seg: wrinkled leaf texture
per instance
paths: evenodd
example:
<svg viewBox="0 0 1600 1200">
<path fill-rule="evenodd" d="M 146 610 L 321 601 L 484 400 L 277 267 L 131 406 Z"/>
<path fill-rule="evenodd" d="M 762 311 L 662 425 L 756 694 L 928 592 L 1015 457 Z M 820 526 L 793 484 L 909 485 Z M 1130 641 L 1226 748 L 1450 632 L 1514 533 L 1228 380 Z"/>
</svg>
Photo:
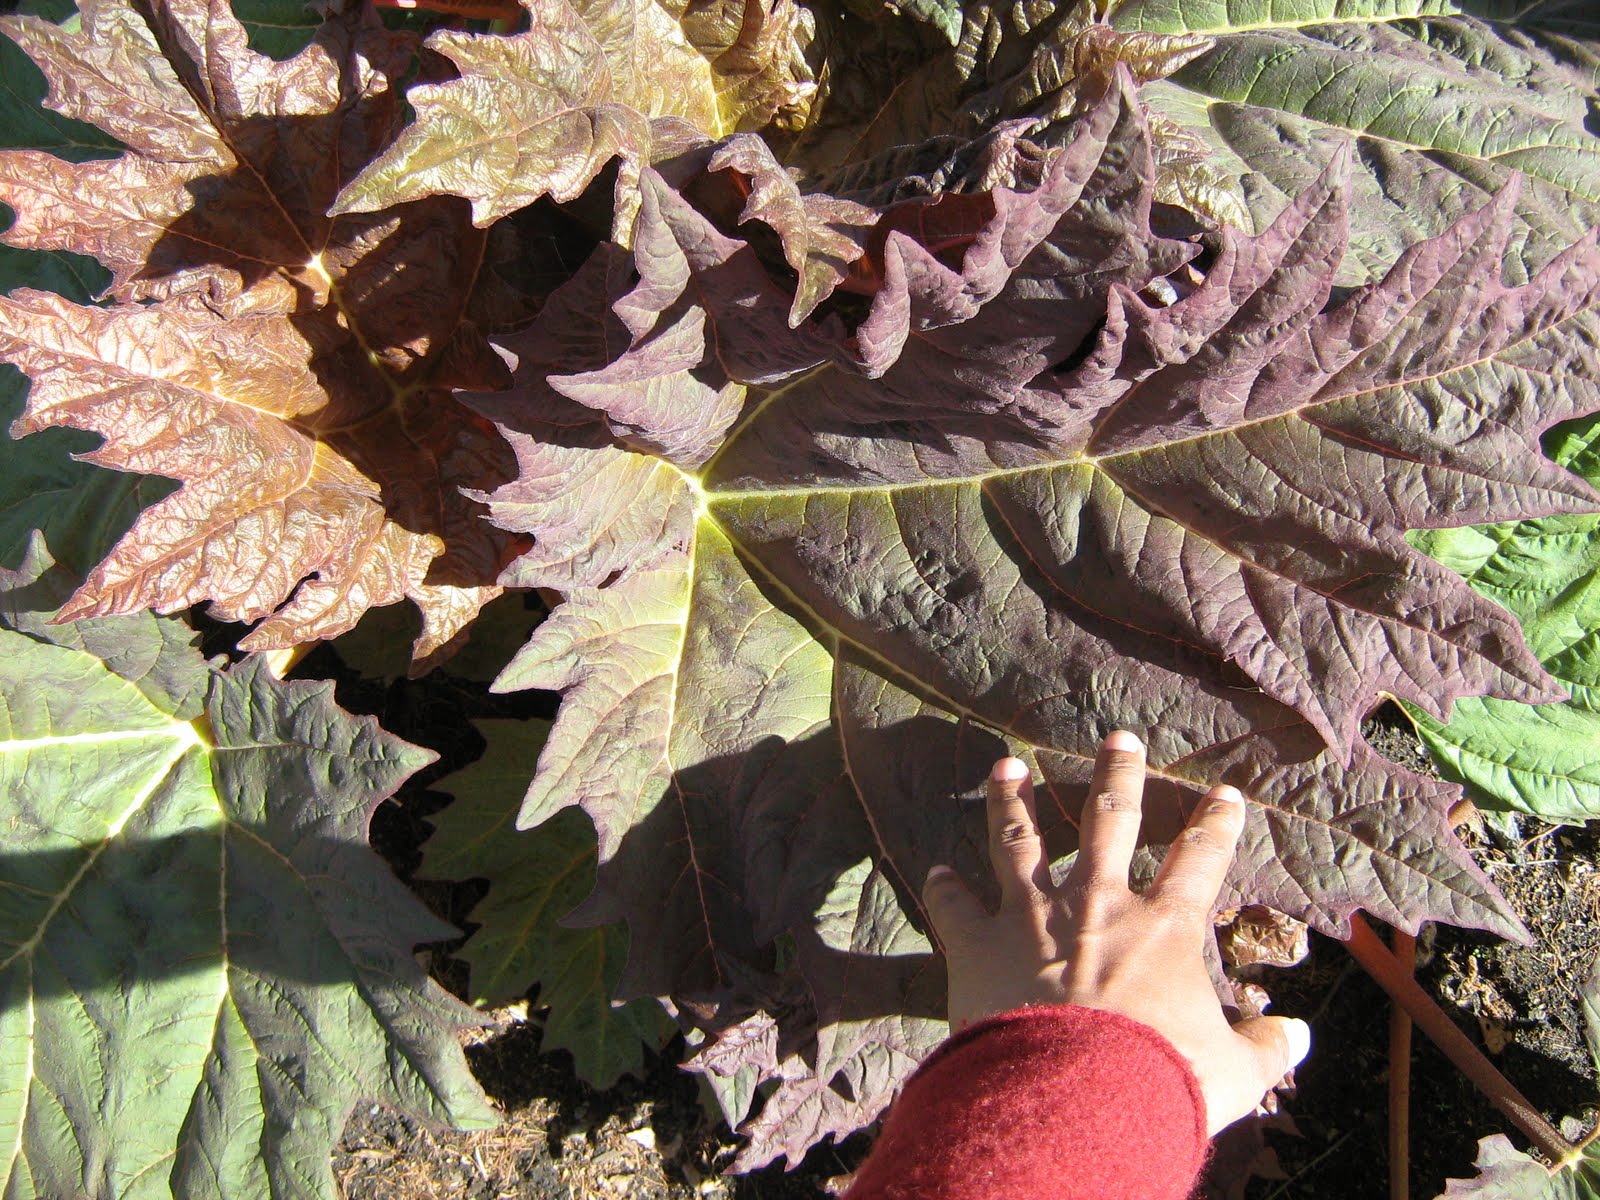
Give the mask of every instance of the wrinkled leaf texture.
<svg viewBox="0 0 1600 1200">
<path fill-rule="evenodd" d="M 0 555 L 0 568 L 18 568 L 37 528 L 44 531 L 57 561 L 81 578 L 97 564 L 142 508 L 164 495 L 163 482 L 73 461 L 70 454 L 93 449 L 98 438 L 60 429 L 42 434 L 27 445 L 0 437 Z M 47 87 L 37 68 L 12 42 L 0 35 L 0 147 L 46 149 L 60 157 L 76 160 L 116 155 L 120 146 L 93 127 L 66 119 L 39 107 Z M 64 252 L 31 252 L 0 244 L 0 295 L 25 287 L 39 287 L 87 304 L 109 279 L 94 260 Z M 14 367 L 0 363 L 0 428 L 8 427 L 21 413 L 29 382 Z M 13 217 L 8 208 L 0 208 L 0 221 L 9 226 Z"/>
<path fill-rule="evenodd" d="M 941 984 L 915 896 L 929 865 L 980 861 L 979 786 L 989 762 L 1009 750 L 1033 765 L 1054 853 L 1068 852 L 1097 742 L 1113 726 L 1139 730 L 1151 747 L 1150 839 L 1165 842 L 1211 783 L 1231 781 L 1255 801 L 1224 902 L 1250 897 L 1338 935 L 1357 907 L 1405 929 L 1432 918 L 1518 936 L 1516 921 L 1448 829 L 1449 789 L 1382 761 L 1360 740 L 1358 721 L 1385 694 L 1439 713 L 1462 694 L 1544 701 L 1563 695 L 1522 642 L 1515 620 L 1405 542 L 1406 530 L 1509 514 L 1594 512 L 1596 493 L 1538 451 L 1549 424 L 1598 409 L 1593 363 L 1600 264 L 1592 236 L 1561 252 L 1527 284 L 1504 283 L 1515 188 L 1403 254 L 1380 283 L 1334 298 L 1348 233 L 1348 162 L 1337 160 L 1260 236 L 1224 234 L 1200 284 L 1166 308 L 1140 295 L 1195 252 L 1151 232 L 1152 147 L 1124 74 L 1031 191 L 994 190 L 977 231 L 945 258 L 905 230 L 938 228 L 939 207 L 883 217 L 882 286 L 852 333 L 827 320 L 784 339 L 771 314 L 787 300 L 748 245 L 718 230 L 659 175 L 646 170 L 633 252 L 604 246 L 507 349 L 518 362 L 513 390 L 475 402 L 514 445 L 520 478 L 487 497 L 495 521 L 536 538 L 502 581 L 566 596 L 495 685 L 565 693 L 522 814 L 524 827 L 580 802 L 600 834 L 600 881 L 575 920 L 627 920 L 631 946 L 621 994 L 686 997 L 731 1031 L 782 992 L 770 944 L 787 932 L 811 996 L 814 1046 L 747 1037 L 713 1069 L 728 1079 L 747 1061 L 773 1086 L 741 1165 L 755 1165 L 869 1121 L 940 1034 Z"/>
<path fill-rule="evenodd" d="M 37 530 L 42 531 L 55 559 L 80 580 L 97 564 L 128 529 L 140 511 L 171 491 L 164 480 L 106 469 L 72 459 L 74 454 L 92 450 L 97 439 L 73 430 L 48 430 L 25 442 L 0 436 L 0 569 L 19 569 Z M 98 267 L 90 260 L 73 261 L 69 255 L 32 253 L 0 246 L 0 294 L 21 286 L 44 286 L 87 302 Z M 26 378 L 10 366 L 0 364 L 0 426 L 6 426 L 21 415 L 28 384 Z M 10 105 L 0 99 L 0 121 L 8 114 Z M 12 48 L 0 41 L 0 57 Z"/>
<path fill-rule="evenodd" d="M 1054 146 L 1084 97 L 1100 93 L 1119 64 L 1140 84 L 1163 79 L 1211 47 L 1205 34 L 1120 29 L 1107 24 L 1098 4 L 1030 5 L 972 0 L 964 5 L 940 6 L 936 20 L 924 5 L 904 10 L 944 32 L 951 43 L 920 54 L 896 23 L 882 20 L 836 34 L 827 54 L 830 67 L 810 123 L 793 137 L 779 140 L 783 160 L 812 184 L 858 198 L 1021 185 L 1028 168 L 1031 148 Z M 1204 139 L 1175 121 L 1158 116 L 1151 121 L 1158 199 L 1220 223 L 1249 228 L 1252 222 L 1238 180 L 1213 164 Z M 870 66 L 840 69 L 853 53 L 872 56 Z M 832 25 L 820 23 L 819 36 L 834 33 Z"/>
<path fill-rule="evenodd" d="M 1411 709 L 1419 733 L 1444 777 L 1462 782 L 1479 806 L 1490 811 L 1522 811 L 1554 823 L 1581 822 L 1600 816 L 1600 769 L 1594 750 L 1600 743 L 1600 519 L 1582 516 L 1556 516 L 1500 525 L 1424 531 L 1412 538 L 1418 547 L 1465 577 L 1476 589 L 1518 617 L 1530 647 L 1570 696 L 1564 703 L 1530 706 L 1480 696 L 1458 700 L 1448 724 Z M 1600 421 L 1589 420 L 1555 431 L 1547 441 L 1552 459 L 1600 486 Z"/>
<path fill-rule="evenodd" d="M 1211 37 L 1181 29 L 1122 28 L 1107 22 L 1103 9 L 1115 10 L 1116 4 L 1073 3 L 1038 8 L 977 0 L 965 6 L 962 31 L 955 55 L 955 70 L 967 93 L 960 110 L 962 117 L 984 129 L 997 120 L 1023 119 L 1029 137 L 1042 144 L 1055 144 L 1059 120 L 1073 112 L 1083 95 L 1100 89 L 1119 63 L 1142 85 L 1165 79 L 1212 47 Z M 1150 119 L 1156 169 L 1155 197 L 1223 224 L 1253 229 L 1240 183 L 1215 165 L 1203 139 L 1179 124 L 1153 113 Z"/>
<path fill-rule="evenodd" d="M 1332 152 L 1354 145 L 1352 244 L 1340 282 L 1359 283 L 1379 276 L 1408 247 L 1479 207 L 1521 172 L 1508 268 L 1519 280 L 1600 220 L 1600 141 L 1592 117 L 1600 97 L 1600 8 L 1586 0 L 1317 0 L 1283 6 L 1268 0 L 1126 0 L 1109 15 L 1113 29 L 1162 35 L 1200 34 L 1214 40 L 1212 49 L 1167 80 L 1145 87 L 1141 97 L 1158 112 L 1206 141 L 1213 170 L 1237 179 L 1258 228 L 1308 185 Z"/>
<path fill-rule="evenodd" d="M 300 54 L 281 64 L 252 52 L 226 4 L 183 0 L 143 10 L 117 0 L 85 3 L 78 33 L 26 16 L 0 23 L 51 79 L 50 109 L 93 125 L 128 146 L 119 157 L 72 162 L 35 148 L 0 151 L 0 197 L 18 213 L 5 241 L 22 249 L 92 253 L 113 275 L 103 308 L 23 289 L 0 303 L 0 353 L 34 381 L 13 437 L 60 425 L 104 435 L 90 461 L 179 481 L 178 491 L 147 510 L 66 607 L 62 619 L 209 603 L 220 618 L 261 622 L 242 644 L 248 650 L 290 646 L 348 630 L 368 607 L 413 599 L 425 617 L 416 652 L 423 658 L 446 646 L 497 588 L 493 579 L 511 551 L 456 486 L 506 476 L 511 464 L 494 433 L 450 401 L 450 386 L 495 386 L 503 372 L 475 325 L 474 311 L 502 312 L 498 274 L 482 268 L 488 239 L 472 228 L 463 202 L 439 199 L 368 217 L 324 216 L 342 186 L 399 131 L 402 103 L 392 81 L 412 63 L 411 35 L 386 32 L 370 14 L 335 17 Z"/>
<path fill-rule="evenodd" d="M 1356 730 L 1381 695 L 1406 698 L 1440 717 L 1462 695 L 1542 702 L 1562 696 L 1508 615 L 1405 542 L 1412 528 L 1593 512 L 1593 490 L 1538 452 L 1547 426 L 1594 411 L 1596 251 L 1560 223 L 1534 253 L 1530 218 L 1552 204 L 1550 172 L 1407 196 L 1448 215 L 1416 246 L 1349 232 L 1370 181 L 1366 155 L 1335 152 L 1264 207 L 1254 236 L 1224 232 L 1201 247 L 1152 230 L 1158 153 L 1124 67 L 1086 114 L 1023 79 L 1055 123 L 1045 145 L 1006 127 L 936 169 L 965 193 L 891 204 L 868 188 L 851 203 L 807 193 L 758 145 L 597 87 L 606 42 L 574 7 L 541 2 L 522 40 L 440 36 L 463 78 L 414 88 L 418 122 L 403 131 L 395 87 L 413 48 L 358 15 L 336 17 L 298 57 L 276 64 L 250 54 L 225 6 L 173 0 L 145 10 L 97 0 L 77 35 L 23 19 L 4 24 L 55 81 L 52 104 L 128 144 L 118 159 L 76 164 L 24 150 L 0 158 L 15 247 L 92 252 L 114 275 L 104 309 L 29 292 L 0 303 L 0 347 L 34 379 L 20 431 L 60 423 L 106 435 L 96 461 L 178 479 L 72 601 L 71 616 L 209 601 L 222 616 L 264 620 L 246 646 L 286 645 L 348 629 L 366 607 L 410 596 L 426 615 L 422 653 L 444 644 L 496 586 L 549 589 L 565 598 L 495 684 L 565 692 L 518 822 L 529 827 L 581 803 L 599 834 L 599 881 L 575 920 L 629 923 L 622 996 L 670 995 L 730 1109 L 766 1088 L 743 1167 L 787 1156 L 870 1121 L 943 1032 L 941 971 L 915 896 L 928 865 L 946 860 L 980 876 L 982 775 L 1000 752 L 1020 753 L 1035 767 L 1053 854 L 1068 854 L 1095 746 L 1110 727 L 1139 729 L 1150 743 L 1153 854 L 1213 782 L 1232 781 L 1255 801 L 1226 899 L 1264 902 L 1338 934 L 1358 907 L 1406 929 L 1431 918 L 1518 935 L 1515 919 L 1448 830 L 1453 792 L 1378 759 Z M 617 230 L 541 308 L 478 265 L 535 194 L 565 195 L 536 169 L 520 194 L 518 141 L 563 152 L 570 116 L 649 134 L 577 157 L 572 195 L 614 156 L 624 158 Z M 451 174 L 452 140 L 479 121 L 486 180 Z M 451 108 L 472 88 L 518 116 L 506 127 Z M 449 393 L 507 382 L 479 327 L 514 368 L 510 389 L 459 406 Z M 438 160 L 413 191 L 393 166 L 406 154 Z M 1179 28 L 1154 74 L 1198 49 Z M 152 71 L 137 107 L 126 100 L 133 62 Z M 745 189 L 742 206 L 712 206 L 730 181 Z M 756 248 L 774 234 L 786 272 Z"/>
<path fill-rule="evenodd" d="M 485 225 L 548 194 L 558 200 L 574 200 L 610 161 L 622 160 L 616 195 L 624 235 L 633 211 L 632 188 L 641 165 L 670 147 L 773 123 L 803 124 L 816 85 L 806 54 L 814 32 L 814 17 L 792 0 L 725 0 L 691 5 L 675 0 L 528 0 L 530 29 L 509 37 L 440 31 L 427 44 L 455 64 L 460 78 L 412 88 L 408 97 L 418 116 L 397 143 L 353 180 L 338 201 L 336 212 L 380 211 L 401 202 L 445 193 L 470 198 L 475 219 Z"/>
<path fill-rule="evenodd" d="M 331 684 L 279 683 L 255 658 L 224 672 L 201 659 L 185 626 L 150 614 L 49 624 L 55 579 L 42 540 L 35 540 L 22 568 L 0 572 L 0 794 L 6 828 L 4 940 L 0 950 L 0 1120 L 8 1153 L 1 1173 L 7 1195 L 165 1197 L 337 1196 L 328 1156 L 357 1100 L 378 1099 L 430 1125 L 489 1126 L 495 1119 L 468 1070 L 454 1033 L 475 1017 L 430 981 L 410 953 L 415 942 L 450 936 L 365 844 L 371 810 L 432 756 L 334 705 Z"/>
</svg>

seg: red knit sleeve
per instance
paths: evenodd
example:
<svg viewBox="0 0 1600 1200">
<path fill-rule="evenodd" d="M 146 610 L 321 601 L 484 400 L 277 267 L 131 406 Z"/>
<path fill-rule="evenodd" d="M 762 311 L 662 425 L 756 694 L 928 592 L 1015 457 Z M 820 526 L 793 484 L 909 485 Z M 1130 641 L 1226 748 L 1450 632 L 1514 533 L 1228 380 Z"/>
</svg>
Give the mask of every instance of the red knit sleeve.
<svg viewBox="0 0 1600 1200">
<path fill-rule="evenodd" d="M 1192 1190 L 1207 1155 L 1206 1114 L 1198 1083 L 1184 1058 L 1156 1030 L 1118 1014 L 1074 1006 L 1023 1008 L 979 1022 L 947 1041 L 912 1077 L 891 1111 L 878 1142 L 844 1200 L 1184 1200 Z"/>
</svg>

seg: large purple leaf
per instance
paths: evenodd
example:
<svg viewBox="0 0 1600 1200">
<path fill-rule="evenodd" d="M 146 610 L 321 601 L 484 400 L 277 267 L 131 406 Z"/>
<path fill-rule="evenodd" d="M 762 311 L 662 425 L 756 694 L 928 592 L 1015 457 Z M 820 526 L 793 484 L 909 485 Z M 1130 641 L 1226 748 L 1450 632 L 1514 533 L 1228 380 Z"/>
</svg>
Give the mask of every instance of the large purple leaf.
<svg viewBox="0 0 1600 1200">
<path fill-rule="evenodd" d="M 1519 936 L 1521 928 L 1448 828 L 1453 790 L 1378 759 L 1356 733 L 1360 717 L 1386 693 L 1444 710 L 1455 696 L 1487 692 L 1533 700 L 1558 695 L 1505 614 L 1409 548 L 1406 529 L 1519 513 L 1592 510 L 1593 491 L 1539 455 L 1538 435 L 1551 422 L 1600 407 L 1591 378 L 1600 255 L 1584 240 L 1519 287 L 1501 282 L 1509 195 L 1406 254 L 1379 284 L 1335 296 L 1348 222 L 1338 164 L 1258 237 L 1222 236 L 1193 271 L 1190 247 L 1151 234 L 1149 142 L 1123 85 L 1087 114 L 1033 191 L 998 190 L 958 212 L 985 217 L 950 249 L 913 233 L 938 226 L 943 200 L 895 216 L 873 259 L 883 284 L 850 334 L 829 320 L 784 338 L 762 322 L 759 280 L 727 268 L 745 252 L 663 180 L 644 182 L 677 256 L 673 274 L 642 241 L 630 277 L 623 252 L 604 247 L 509 349 L 518 361 L 513 391 L 476 402 L 513 443 L 520 478 L 488 497 L 493 520 L 536 538 L 504 579 L 566 597 L 495 685 L 566 693 L 520 820 L 530 825 L 575 802 L 595 819 L 602 861 L 596 891 L 574 919 L 629 921 L 624 995 L 669 993 L 734 1032 L 769 1001 L 778 935 L 794 938 L 816 1039 L 803 1048 L 744 1037 L 708 1071 L 731 1079 L 742 1062 L 773 1085 L 746 1166 L 868 1121 L 939 1034 L 939 983 L 915 897 L 928 866 L 951 860 L 980 875 L 982 775 L 999 753 L 1019 753 L 1034 767 L 1053 853 L 1070 853 L 1096 747 L 1108 728 L 1135 728 L 1150 745 L 1149 842 L 1163 844 L 1214 782 L 1237 784 L 1253 802 L 1224 903 L 1251 898 L 1341 934 L 1358 908 L 1405 929 L 1432 918 Z M 618 421 L 617 394 L 550 377 L 574 362 L 587 371 L 659 367 L 652 420 L 704 421 L 693 456 L 645 440 L 649 421 Z M 655 341 L 688 311 L 727 354 L 679 366 Z M 726 387 L 743 389 L 741 414 L 727 426 Z"/>
<path fill-rule="evenodd" d="M 1387 693 L 1443 715 L 1454 695 L 1489 694 L 1533 702 L 1560 697 L 1507 615 L 1404 543 L 1405 529 L 1520 514 L 1592 511 L 1593 489 L 1540 455 L 1537 435 L 1551 423 L 1596 408 L 1592 340 L 1600 256 L 1587 238 L 1518 288 L 1500 283 L 1507 204 L 1497 202 L 1406 254 L 1386 279 L 1324 309 L 1346 230 L 1341 188 L 1335 176 L 1308 191 L 1260 238 L 1227 239 L 1199 288 L 1166 309 L 1114 290 L 1103 335 L 1081 366 L 1036 372 L 1008 396 L 977 395 L 939 383 L 921 338 L 872 384 L 834 367 L 744 423 L 707 468 L 705 486 L 729 535 L 797 587 L 821 589 L 841 615 L 927 626 L 947 584 L 931 580 L 919 610 L 884 616 L 879 595 L 864 595 L 843 544 L 875 524 L 906 570 L 956 581 L 983 567 L 987 533 L 968 555 L 937 548 L 954 520 L 974 529 L 997 524 L 1073 608 L 1116 624 L 1122 650 L 1159 662 L 1189 648 L 1233 662 L 1266 694 L 1298 710 L 1343 754 L 1363 713 Z M 1012 639 L 987 650 L 989 662 L 1008 659 Z"/>
</svg>

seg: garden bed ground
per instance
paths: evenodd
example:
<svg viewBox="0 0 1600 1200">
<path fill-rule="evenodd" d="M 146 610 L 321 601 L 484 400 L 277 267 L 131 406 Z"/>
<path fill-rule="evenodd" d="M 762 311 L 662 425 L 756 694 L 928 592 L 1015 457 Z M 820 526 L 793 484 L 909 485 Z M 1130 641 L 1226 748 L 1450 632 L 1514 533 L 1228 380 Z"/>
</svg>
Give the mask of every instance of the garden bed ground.
<svg viewBox="0 0 1600 1200">
<path fill-rule="evenodd" d="M 796 1173 L 773 1170 L 735 1180 L 717 1174 L 735 1153 L 734 1138 L 707 1115 L 694 1080 L 667 1058 L 655 1060 L 647 1077 L 599 1093 L 577 1080 L 565 1053 L 541 1054 L 537 1009 L 531 1014 L 506 1013 L 506 1028 L 474 1035 L 468 1052 L 475 1073 L 507 1118 L 497 1130 L 467 1134 L 435 1133 L 378 1108 L 357 1110 L 335 1156 L 335 1171 L 349 1200 L 570 1200 L 612 1197 L 657 1200 L 714 1197 L 814 1200 L 858 1163 L 871 1142 L 864 1136 L 816 1150 Z M 1530 826 L 1512 841 L 1468 831 L 1474 851 L 1539 940 L 1527 949 L 1451 929 L 1431 930 L 1420 946 L 1419 978 L 1552 1121 L 1593 1107 L 1598 1090 L 1585 1044 L 1575 986 L 1600 949 L 1600 840 L 1592 830 Z M 1314 937 L 1309 960 L 1265 979 L 1277 1012 L 1305 1017 L 1313 1024 L 1315 1049 L 1286 1108 L 1299 1132 L 1269 1134 L 1283 1177 L 1255 1180 L 1230 1195 L 1255 1200 L 1376 1200 L 1387 1196 L 1388 1001 L 1336 942 Z M 391 731 L 440 751 L 442 760 L 381 809 L 374 823 L 374 843 L 408 879 L 429 829 L 425 818 L 447 799 L 428 787 L 478 753 L 472 718 L 548 715 L 549 697 L 489 696 L 479 683 L 438 674 L 426 680 L 383 682 L 356 674 L 325 648 L 304 663 L 305 675 L 337 678 L 339 702 L 354 711 L 375 713 Z M 1412 1197 L 1433 1200 L 1447 1177 L 1470 1175 L 1477 1139 L 1508 1126 L 1450 1064 L 1419 1035 L 1413 1059 Z M 1382 752 L 1414 769 L 1429 771 L 1427 759 L 1397 711 L 1369 721 L 1368 735 Z M 415 884 L 429 905 L 459 925 L 479 895 L 473 886 Z M 458 965 L 436 950 L 434 972 L 447 986 L 461 983 Z"/>
</svg>

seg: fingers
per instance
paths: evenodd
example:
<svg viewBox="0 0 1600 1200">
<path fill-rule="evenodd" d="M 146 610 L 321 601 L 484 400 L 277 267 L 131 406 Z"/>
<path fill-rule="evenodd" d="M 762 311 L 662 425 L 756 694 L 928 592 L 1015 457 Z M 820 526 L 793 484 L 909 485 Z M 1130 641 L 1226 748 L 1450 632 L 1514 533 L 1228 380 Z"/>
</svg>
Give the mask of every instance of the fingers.
<svg viewBox="0 0 1600 1200">
<path fill-rule="evenodd" d="M 1083 890 L 1111 886 L 1127 890 L 1130 867 L 1140 831 L 1146 763 L 1143 744 L 1135 734 L 1118 729 L 1107 736 L 1096 758 L 1088 797 L 1079 824 L 1079 852 L 1066 886 Z"/>
<path fill-rule="evenodd" d="M 1223 1111 L 1208 1114 L 1214 1132 L 1253 1110 L 1265 1093 L 1280 1082 L 1287 1073 L 1306 1059 L 1311 1043 L 1311 1030 L 1304 1021 L 1292 1018 L 1263 1016 L 1243 1020 L 1231 1028 L 1243 1041 L 1247 1050 L 1247 1068 L 1229 1090 L 1232 1103 L 1222 1105 Z"/>
<path fill-rule="evenodd" d="M 1007 758 L 997 762 L 991 772 L 987 787 L 987 810 L 990 856 L 1000 889 L 1002 911 L 1030 907 L 1051 888 L 1037 820 L 1029 768 L 1019 759 Z"/>
<path fill-rule="evenodd" d="M 940 943 L 947 951 L 953 945 L 961 945 L 965 935 L 987 917 L 982 906 L 953 869 L 947 866 L 935 866 L 930 870 L 922 891 L 923 903 Z"/>
<path fill-rule="evenodd" d="M 1221 889 L 1245 823 L 1246 805 L 1243 797 L 1235 787 L 1221 785 L 1210 790 L 1186 829 L 1174 840 L 1147 895 L 1148 899 L 1170 903 L 1181 908 L 1209 912 Z"/>
</svg>

